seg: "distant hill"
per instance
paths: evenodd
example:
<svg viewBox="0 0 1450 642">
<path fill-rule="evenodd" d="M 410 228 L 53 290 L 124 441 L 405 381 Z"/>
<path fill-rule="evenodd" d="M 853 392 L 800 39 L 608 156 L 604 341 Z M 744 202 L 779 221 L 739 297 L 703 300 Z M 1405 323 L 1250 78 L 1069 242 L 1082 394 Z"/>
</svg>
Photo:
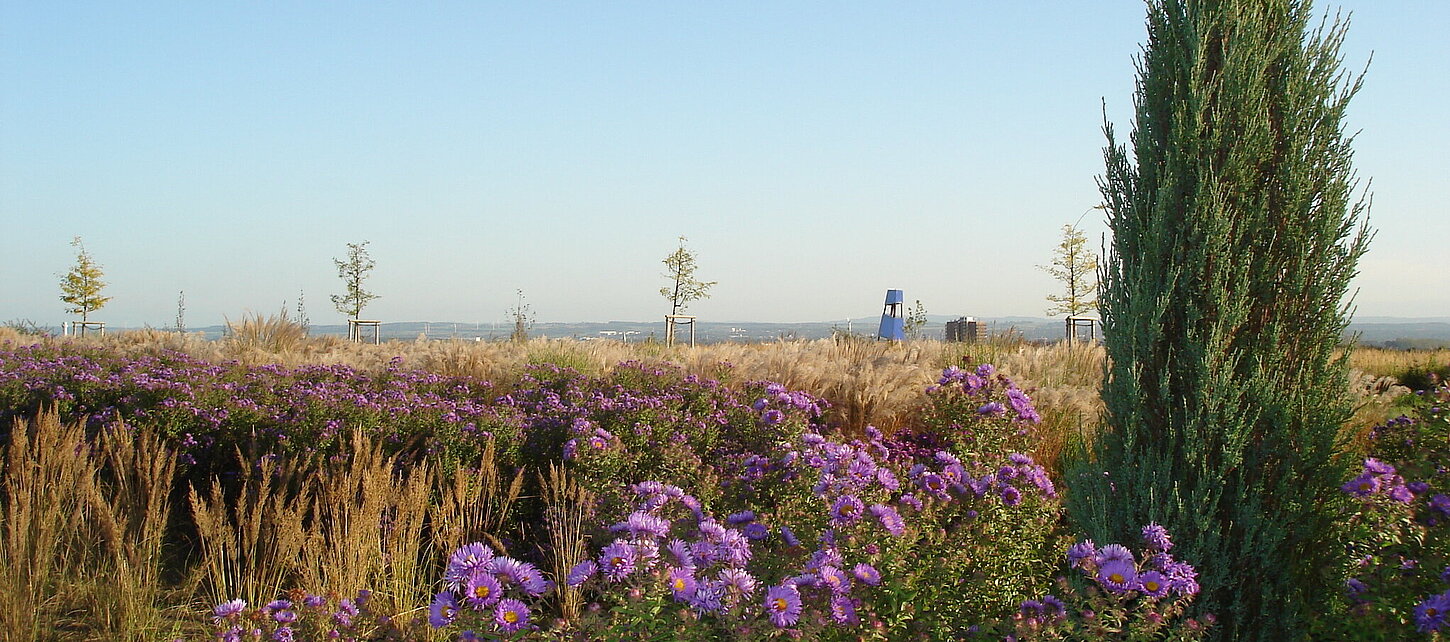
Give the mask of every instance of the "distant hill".
<svg viewBox="0 0 1450 642">
<path fill-rule="evenodd" d="M 699 321 L 695 329 L 696 341 L 703 343 L 730 341 L 747 342 L 826 338 L 838 331 L 873 337 L 879 317 L 862 317 L 829 322 L 782 323 L 766 322 L 729 322 Z M 1450 317 L 1416 318 L 1366 317 L 1351 323 L 1345 338 L 1357 336 L 1362 345 L 1410 348 L 1450 347 Z M 663 321 L 609 321 L 605 322 L 539 323 L 531 329 L 530 336 L 635 342 L 648 339 L 663 340 Z M 508 338 L 512 328 L 504 323 L 494 324 L 409 321 L 382 324 L 380 335 L 385 340 L 502 340 Z M 1032 341 L 1054 341 L 1063 337 L 1063 320 L 1035 317 L 980 317 L 981 331 L 984 335 L 1013 334 Z M 945 322 L 958 318 L 950 315 L 929 315 L 924 334 L 931 338 L 944 338 Z M 315 325 L 310 328 L 313 334 L 342 336 L 347 333 L 344 325 Z M 224 326 L 194 329 L 213 339 L 223 335 Z"/>
</svg>

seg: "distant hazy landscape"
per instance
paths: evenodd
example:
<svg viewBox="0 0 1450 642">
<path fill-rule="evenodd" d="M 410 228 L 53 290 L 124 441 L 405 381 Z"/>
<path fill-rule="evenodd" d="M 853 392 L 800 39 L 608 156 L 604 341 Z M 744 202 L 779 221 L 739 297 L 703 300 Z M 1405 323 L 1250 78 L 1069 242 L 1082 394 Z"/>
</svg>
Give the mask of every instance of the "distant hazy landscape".
<svg viewBox="0 0 1450 642">
<path fill-rule="evenodd" d="M 796 323 L 698 321 L 696 338 L 699 343 L 744 342 L 826 338 L 838 331 L 874 336 L 878 317 L 860 317 L 847 320 Z M 1450 317 L 1394 317 L 1372 316 L 1356 319 L 1349 327 L 1345 337 L 1357 336 L 1361 345 L 1422 349 L 1450 347 Z M 403 321 L 382 323 L 380 337 L 385 340 L 415 340 L 421 337 L 430 340 L 506 340 L 513 328 L 506 322 Z M 534 324 L 529 336 L 636 342 L 650 339 L 663 340 L 663 321 L 610 321 L 606 322 L 551 322 Z M 981 317 L 982 332 L 994 335 L 1013 333 L 1032 341 L 1053 341 L 1063 338 L 1063 320 L 1037 317 Z M 943 339 L 945 322 L 959 318 L 946 315 L 929 315 L 923 330 L 923 338 Z M 312 324 L 311 334 L 346 336 L 346 326 L 340 324 Z M 224 336 L 225 325 L 188 328 L 212 340 Z"/>
</svg>

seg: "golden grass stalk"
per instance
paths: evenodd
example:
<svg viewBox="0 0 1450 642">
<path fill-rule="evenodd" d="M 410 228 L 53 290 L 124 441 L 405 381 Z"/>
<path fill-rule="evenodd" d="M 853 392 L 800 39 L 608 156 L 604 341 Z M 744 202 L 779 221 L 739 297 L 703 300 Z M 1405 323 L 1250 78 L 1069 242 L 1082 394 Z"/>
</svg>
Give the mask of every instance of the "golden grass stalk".
<svg viewBox="0 0 1450 642">
<path fill-rule="evenodd" d="M 551 463 L 546 475 L 542 474 L 538 477 L 545 501 L 544 524 L 548 532 L 550 569 L 555 577 L 555 589 L 561 617 L 568 622 L 578 618 L 584 598 L 579 588 L 567 586 L 567 576 L 571 568 L 589 555 L 588 537 L 584 522 L 593 499 L 589 491 L 568 475 L 564 468 Z"/>
<path fill-rule="evenodd" d="M 205 494 L 192 485 L 189 495 L 193 518 L 202 543 L 201 579 L 206 585 L 212 605 L 234 599 L 245 599 L 249 605 L 261 604 L 276 598 L 294 575 L 306 540 L 302 525 L 309 498 L 300 480 L 305 473 L 305 467 L 282 470 L 269 458 L 255 466 L 238 451 L 239 468 L 242 472 L 239 487 L 229 496 L 220 480 L 215 479 Z"/>
<path fill-rule="evenodd" d="M 523 492 L 524 471 L 519 469 L 505 485 L 504 472 L 498 464 L 494 440 L 491 436 L 473 467 L 461 467 L 450 476 L 438 475 L 437 480 L 437 502 L 430 507 L 429 516 L 432 540 L 436 548 L 437 566 L 441 568 L 453 551 L 465 544 L 477 541 L 487 543 L 499 552 L 506 550 L 500 537 L 510 525 L 513 508 Z"/>
<path fill-rule="evenodd" d="M 147 640 L 155 638 L 162 625 L 157 605 L 160 589 L 163 539 L 170 513 L 169 497 L 173 486 L 176 465 L 174 455 L 149 428 L 135 433 L 119 423 L 100 437 L 98 453 L 102 461 L 99 481 L 86 485 L 86 501 L 95 520 L 103 553 L 98 575 L 101 585 L 93 599 L 92 618 L 107 640 Z"/>
<path fill-rule="evenodd" d="M 75 546 L 85 504 L 83 495 L 92 478 L 84 432 L 79 424 L 63 425 L 53 408 L 32 418 L 13 420 L 9 444 L 1 461 L 5 461 L 0 491 L 0 630 L 7 640 L 37 640 L 50 631 L 57 618 L 52 608 L 58 603 L 57 592 L 77 577 L 80 547 Z"/>
</svg>

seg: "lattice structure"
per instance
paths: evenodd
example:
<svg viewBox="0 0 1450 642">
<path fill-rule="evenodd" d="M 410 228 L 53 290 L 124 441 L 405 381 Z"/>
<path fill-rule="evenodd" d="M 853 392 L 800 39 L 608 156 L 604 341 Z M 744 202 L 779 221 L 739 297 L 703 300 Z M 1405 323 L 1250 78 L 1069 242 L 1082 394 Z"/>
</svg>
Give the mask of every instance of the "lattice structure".
<svg viewBox="0 0 1450 642">
<path fill-rule="evenodd" d="M 381 321 L 375 320 L 366 320 L 348 319 L 348 340 L 359 343 L 363 342 L 363 334 L 364 328 L 371 328 L 373 336 L 373 344 L 380 344 L 380 329 Z"/>
<path fill-rule="evenodd" d="M 694 347 L 695 343 L 695 321 L 696 317 L 691 315 L 680 315 L 670 314 L 664 316 L 666 328 L 665 339 L 666 346 L 673 346 L 676 337 L 677 327 L 682 325 L 688 327 L 689 346 Z"/>
</svg>

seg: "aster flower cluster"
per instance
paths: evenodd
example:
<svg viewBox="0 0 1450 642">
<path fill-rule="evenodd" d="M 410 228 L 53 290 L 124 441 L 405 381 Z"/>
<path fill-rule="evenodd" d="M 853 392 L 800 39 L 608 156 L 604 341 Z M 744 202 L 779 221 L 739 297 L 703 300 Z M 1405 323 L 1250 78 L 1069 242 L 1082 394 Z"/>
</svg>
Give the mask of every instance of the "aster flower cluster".
<svg viewBox="0 0 1450 642">
<path fill-rule="evenodd" d="M 1197 572 L 1191 564 L 1175 560 L 1168 552 L 1173 545 L 1166 530 L 1160 525 L 1152 523 L 1144 527 L 1142 533 L 1146 548 L 1145 556 L 1140 562 L 1130 550 L 1118 544 L 1110 544 L 1099 548 L 1089 539 L 1069 547 L 1067 558 L 1071 566 L 1080 570 L 1109 593 L 1118 595 L 1135 594 L 1147 600 L 1156 600 L 1174 596 L 1192 596 L 1198 594 Z"/>
<path fill-rule="evenodd" d="M 767 587 L 749 568 L 758 553 L 753 543 L 776 541 L 798 551 L 803 543 L 788 526 L 765 524 L 753 510 L 738 511 L 720 521 L 702 509 L 699 501 L 676 486 L 650 480 L 630 487 L 637 500 L 630 515 L 608 528 L 617 537 L 602 548 L 597 556 L 577 563 L 567 575 L 570 587 L 592 586 L 600 592 L 623 592 L 665 595 L 697 617 L 723 618 L 732 621 L 762 617 L 778 628 L 793 627 L 809 604 L 818 602 L 836 625 L 859 625 L 858 608 L 862 601 L 852 593 L 855 587 L 880 585 L 881 573 L 865 562 L 847 565 L 832 530 L 824 532 L 819 547 L 779 583 Z M 855 515 L 854 522 L 873 509 L 847 503 L 839 503 L 838 515 Z"/>
<path fill-rule="evenodd" d="M 1140 557 L 1124 546 L 1114 544 L 1098 547 L 1089 539 L 1069 547 L 1067 562 L 1088 578 L 1097 589 L 1081 595 L 1065 577 L 1058 580 L 1060 593 L 1024 601 L 1009 625 L 998 627 L 1008 640 L 1145 639 L 1168 639 L 1193 640 L 1201 638 L 1216 621 L 1211 614 L 1200 619 L 1182 618 L 1188 604 L 1198 593 L 1197 572 L 1189 563 L 1174 560 L 1169 553 L 1173 543 L 1166 529 L 1151 523 L 1142 529 L 1144 548 Z"/>
<path fill-rule="evenodd" d="M 1055 486 L 1043 468 L 1025 454 L 1011 453 L 1005 463 L 994 471 L 973 478 L 958 457 L 947 451 L 938 451 L 934 456 L 935 467 L 918 463 L 908 471 L 908 479 L 915 483 L 925 496 L 941 501 L 950 501 L 956 498 L 977 498 L 992 497 L 1009 507 L 1021 504 L 1023 497 L 1021 488 L 1033 488 L 1044 497 L 1057 498 Z M 982 463 L 975 463 L 974 468 L 983 468 Z"/>
<path fill-rule="evenodd" d="M 973 371 L 964 370 L 956 366 L 945 367 L 936 384 L 927 388 L 928 395 L 945 395 L 958 393 L 980 402 L 976 409 L 977 414 L 994 417 L 1006 416 L 1009 407 L 1013 421 L 1029 424 L 1039 423 L 1041 418 L 1029 396 L 1004 375 L 999 374 L 992 364 L 981 364 Z M 1007 397 L 1005 404 L 992 393 L 999 390 Z"/>
<path fill-rule="evenodd" d="M 793 409 L 802 413 L 809 418 L 820 417 L 829 404 L 823 399 L 802 391 L 789 391 L 781 384 L 773 382 L 760 382 L 764 387 L 764 396 L 760 397 L 751 405 L 752 409 L 760 413 L 760 421 L 766 425 L 777 425 L 785 419 L 787 411 Z"/>
<path fill-rule="evenodd" d="M 1450 593 L 1444 589 L 1450 578 L 1450 499 L 1445 492 L 1445 475 L 1450 474 L 1450 419 L 1444 409 L 1450 408 L 1450 388 L 1440 386 L 1408 396 L 1409 413 L 1389 420 L 1371 430 L 1370 451 L 1359 473 L 1340 488 L 1353 501 L 1345 510 L 1343 522 L 1349 534 L 1344 591 L 1351 617 L 1332 622 L 1348 638 L 1370 631 L 1381 632 L 1412 624 L 1419 633 L 1450 631 L 1446 624 Z"/>
<path fill-rule="evenodd" d="M 216 639 L 226 642 L 240 642 L 244 640 L 268 640 L 274 642 L 301 642 L 307 640 L 338 639 L 358 639 L 367 635 L 382 633 L 392 630 L 390 618 L 377 616 L 370 611 L 371 591 L 361 590 L 353 597 L 341 598 L 312 594 L 298 590 L 290 592 L 287 598 L 272 600 L 259 608 L 249 609 L 245 600 L 235 599 L 216 605 L 212 610 L 212 623 L 217 626 Z"/>
<path fill-rule="evenodd" d="M 529 628 L 532 611 L 519 597 L 536 598 L 551 590 L 554 586 L 531 564 L 496 554 L 489 546 L 476 542 L 461 547 L 452 553 L 444 573 L 444 590 L 437 593 L 429 609 L 429 624 L 435 628 L 472 623 L 477 630 L 487 626 L 500 633 L 511 633 Z"/>
</svg>

